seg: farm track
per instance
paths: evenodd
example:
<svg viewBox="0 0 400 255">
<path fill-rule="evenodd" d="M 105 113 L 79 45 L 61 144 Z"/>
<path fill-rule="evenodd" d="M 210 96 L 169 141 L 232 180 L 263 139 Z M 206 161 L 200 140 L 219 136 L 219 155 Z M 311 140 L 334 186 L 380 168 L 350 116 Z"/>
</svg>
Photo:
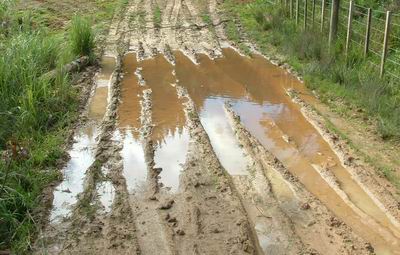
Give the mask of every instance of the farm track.
<svg viewBox="0 0 400 255">
<path fill-rule="evenodd" d="M 104 49 L 102 68 L 94 79 L 93 94 L 82 116 L 82 124 L 76 131 L 70 154 L 71 158 L 63 170 L 66 178 L 56 189 L 49 224 L 42 230 L 35 246 L 35 254 L 372 254 L 400 254 L 400 216 L 395 198 L 383 187 L 389 184 L 376 177 L 361 161 L 356 158 L 342 141 L 324 128 L 320 117 L 297 92 L 305 92 L 304 86 L 284 70 L 278 68 L 259 55 L 252 59 L 240 55 L 226 38 L 217 0 L 200 1 L 188 0 L 131 0 L 122 13 L 117 13 L 112 22 Z M 155 12 L 158 7 L 161 11 L 161 20 L 158 25 L 155 20 Z M 209 16 L 211 24 L 205 24 L 204 15 Z M 280 116 L 290 116 L 289 121 L 281 120 Z"/>
</svg>

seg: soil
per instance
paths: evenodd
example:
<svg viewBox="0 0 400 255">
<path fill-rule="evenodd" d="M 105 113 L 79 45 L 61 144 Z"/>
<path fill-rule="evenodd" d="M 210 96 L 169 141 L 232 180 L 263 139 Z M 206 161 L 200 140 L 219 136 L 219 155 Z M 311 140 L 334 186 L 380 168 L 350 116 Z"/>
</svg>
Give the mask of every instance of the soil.
<svg viewBox="0 0 400 255">
<path fill-rule="evenodd" d="M 35 254 L 373 254 L 400 254 L 400 214 L 392 186 L 377 176 L 371 167 L 358 158 L 345 142 L 327 130 L 320 114 L 309 105 L 318 99 L 300 97 L 298 92 L 307 93 L 302 83 L 291 74 L 273 64 L 254 50 L 251 57 L 243 56 L 227 39 L 220 4 L 217 0 L 153 1 L 131 0 L 123 11 L 115 14 L 105 41 L 101 67 L 90 83 L 94 84 L 82 114 L 81 122 L 73 132 L 68 161 L 62 168 L 64 179 L 54 190 L 53 208 L 48 210 L 47 224 L 44 224 L 34 250 Z M 157 9 L 161 9 L 161 23 L 157 23 L 155 15 Z"/>
</svg>

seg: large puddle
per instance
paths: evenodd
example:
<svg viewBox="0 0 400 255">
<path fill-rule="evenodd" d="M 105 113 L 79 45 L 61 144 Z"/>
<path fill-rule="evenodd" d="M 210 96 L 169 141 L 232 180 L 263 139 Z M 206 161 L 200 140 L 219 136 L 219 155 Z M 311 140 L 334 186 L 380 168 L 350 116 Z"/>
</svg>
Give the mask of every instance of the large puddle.
<svg viewBox="0 0 400 255">
<path fill-rule="evenodd" d="M 182 86 L 186 87 L 197 107 L 202 113 L 204 109 L 212 115 L 208 107 L 216 97 L 223 101 L 228 98 L 247 129 L 269 150 L 284 163 L 287 168 L 298 177 L 303 184 L 338 216 L 374 246 L 376 252 L 381 254 L 398 252 L 400 234 L 399 229 L 374 202 L 360 186 L 355 182 L 326 142 L 314 128 L 302 115 L 298 105 L 294 104 L 286 94 L 285 88 L 295 87 L 303 89 L 302 84 L 282 70 L 274 66 L 259 56 L 251 58 L 242 57 L 231 49 L 224 49 L 224 58 L 213 61 L 204 56 L 200 56 L 200 65 L 195 66 L 180 52 L 176 52 L 176 74 Z M 340 188 L 346 193 L 339 195 L 315 169 L 314 164 L 333 173 L 339 182 Z M 213 132 L 205 125 L 211 139 L 215 141 L 215 127 Z M 218 134 L 220 141 L 224 137 Z M 219 145 L 214 146 L 217 152 Z"/>
<path fill-rule="evenodd" d="M 137 77 L 135 73 L 138 66 L 135 54 L 127 54 L 123 60 L 123 66 L 124 78 L 121 85 L 121 103 L 119 107 L 118 114 L 119 119 L 118 126 L 118 131 L 116 134 L 116 140 L 122 141 L 123 146 L 121 154 L 123 159 L 123 174 L 125 178 L 128 191 L 131 194 L 139 193 L 144 191 L 146 187 L 147 173 L 147 165 L 145 159 L 145 155 L 143 143 L 140 136 L 141 120 L 140 122 L 141 110 L 140 100 L 142 100 L 143 88 L 139 85 Z"/>
<path fill-rule="evenodd" d="M 89 105 L 89 120 L 87 124 L 78 131 L 74 138 L 74 143 L 69 153 L 70 159 L 63 171 L 64 180 L 57 187 L 54 192 L 53 207 L 50 217 L 51 222 L 58 222 L 69 215 L 73 206 L 77 200 L 77 195 L 83 191 L 84 181 L 86 170 L 91 166 L 95 159 L 94 152 L 96 144 L 96 139 L 99 134 L 98 126 L 103 118 L 107 109 L 109 88 L 112 75 L 116 65 L 114 57 L 104 57 L 102 60 L 102 68 L 96 77 L 96 86 L 95 93 Z"/>
<path fill-rule="evenodd" d="M 122 102 L 119 108 L 119 128 L 122 138 L 124 144 L 122 154 L 124 161 L 124 173 L 129 191 L 140 191 L 144 189 L 147 176 L 147 165 L 145 161 L 145 155 L 144 148 L 139 136 L 139 131 L 141 127 L 140 119 L 141 111 L 140 102 L 143 90 L 151 88 L 152 114 L 152 120 L 154 127 L 151 136 L 153 142 L 155 167 L 162 169 L 160 176 L 160 181 L 166 188 L 172 192 L 178 191 L 179 185 L 179 177 L 186 158 L 189 142 L 189 134 L 185 125 L 186 121 L 181 100 L 177 96 L 177 92 L 175 87 L 176 79 L 173 70 L 173 66 L 161 55 L 156 56 L 155 58 L 137 62 L 135 54 L 127 54 L 123 59 L 124 77 L 122 84 Z"/>
<path fill-rule="evenodd" d="M 204 107 L 200 114 L 200 120 L 210 139 L 214 150 L 221 163 L 230 175 L 248 175 L 248 169 L 249 161 L 242 148 L 240 148 L 224 108 L 225 98 L 208 98 L 205 102 Z"/>
<path fill-rule="evenodd" d="M 400 254 L 400 231 L 396 222 L 392 222 L 363 189 L 352 178 L 325 140 L 303 116 L 298 105 L 292 102 L 286 94 L 285 89 L 292 87 L 305 91 L 301 83 L 260 56 L 249 58 L 241 56 L 231 49 L 224 49 L 224 58 L 212 60 L 204 55 L 199 56 L 200 65 L 195 65 L 180 52 L 175 52 L 176 66 L 172 66 L 162 55 L 138 63 L 134 54 L 127 54 L 123 60 L 124 79 L 121 86 L 121 102 L 118 112 L 118 127 L 113 138 L 122 143 L 123 172 L 129 193 L 141 192 L 146 186 L 148 168 L 146 163 L 143 142 L 140 136 L 141 120 L 141 104 L 144 89 L 151 89 L 153 131 L 150 137 L 154 146 L 154 158 L 156 167 L 162 168 L 159 181 L 171 192 L 177 192 L 179 188 L 179 179 L 189 146 L 189 137 L 182 102 L 177 96 L 176 83 L 186 88 L 197 107 L 201 121 L 210 138 L 213 148 L 222 164 L 234 178 L 249 174 L 247 168 L 248 160 L 239 146 L 224 109 L 224 103 L 229 102 L 247 129 L 270 151 L 317 197 L 332 211 L 366 240 L 372 244 L 378 254 Z M 89 124 L 76 135 L 73 147 L 70 152 L 71 158 L 64 170 L 65 180 L 56 189 L 51 220 L 58 220 L 68 215 L 71 207 L 76 201 L 76 195 L 83 191 L 83 183 L 86 170 L 94 162 L 94 149 L 98 132 L 96 127 L 104 117 L 109 99 L 109 87 L 115 64 L 115 58 L 104 58 L 102 71 L 97 75 L 97 86 L 89 107 Z M 277 176 L 270 175 L 271 184 L 280 198 L 288 202 L 288 206 L 292 206 L 293 194 Z M 101 201 L 106 211 L 110 208 L 113 198 L 113 189 L 110 183 L 103 183 L 98 186 Z M 319 173 L 322 169 L 335 176 L 343 193 Z M 269 237 L 263 234 L 266 225 L 256 222 L 260 243 L 270 243 Z"/>
</svg>

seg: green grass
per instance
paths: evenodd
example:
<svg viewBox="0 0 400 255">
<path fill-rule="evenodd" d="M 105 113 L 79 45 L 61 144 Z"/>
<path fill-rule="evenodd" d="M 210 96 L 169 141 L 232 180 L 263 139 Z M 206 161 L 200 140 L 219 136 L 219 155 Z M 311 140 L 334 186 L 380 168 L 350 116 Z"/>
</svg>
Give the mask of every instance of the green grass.
<svg viewBox="0 0 400 255">
<path fill-rule="evenodd" d="M 203 13 L 201 16 L 203 21 L 206 25 L 210 26 L 212 25 L 212 21 L 210 15 L 207 13 Z"/>
<path fill-rule="evenodd" d="M 17 32 L 4 42 L 3 53 L 0 57 L 0 88 L 3 99 L 0 103 L 0 150 L 4 156 L 0 163 L 0 247 L 8 247 L 10 244 L 16 253 L 21 253 L 27 246 L 35 230 L 33 211 L 38 204 L 37 199 L 45 185 L 54 180 L 59 175 L 55 168 L 55 161 L 63 155 L 60 146 L 63 141 L 62 136 L 70 121 L 75 115 L 77 104 L 77 93 L 70 85 L 67 75 L 61 72 L 56 79 L 51 81 L 42 77 L 43 74 L 62 65 L 61 58 L 63 50 L 61 39 L 53 36 L 48 37 L 44 31 L 30 33 Z"/>
<path fill-rule="evenodd" d="M 37 221 L 40 216 L 36 213 L 40 204 L 40 196 L 44 188 L 61 176 L 57 162 L 64 155 L 63 144 L 69 133 L 70 125 L 78 117 L 78 91 L 71 84 L 69 75 L 62 71 L 65 64 L 82 55 L 87 55 L 94 59 L 95 34 L 104 31 L 116 8 L 122 9 L 129 2 L 125 0 L 112 1 L 102 0 L 92 0 L 76 5 L 60 5 L 55 1 L 45 1 L 39 6 L 33 5 L 34 11 L 27 9 L 19 9 L 19 3 L 12 0 L 0 0 L 0 92 L 1 96 L 0 105 L 0 250 L 11 249 L 13 254 L 30 254 L 29 250 L 38 230 Z M 49 79 L 44 74 L 55 69 L 59 70 L 55 78 Z M 95 24 L 93 32 L 91 23 Z"/>
<path fill-rule="evenodd" d="M 11 1 L 0 1 L 0 93 L 2 98 L 0 102 L 0 250 L 11 249 L 14 254 L 28 254 L 31 244 L 37 233 L 37 224 L 38 216 L 35 212 L 40 204 L 40 196 L 44 188 L 51 183 L 60 178 L 60 174 L 57 162 L 64 154 L 62 146 L 69 133 L 70 125 L 78 116 L 78 92 L 71 84 L 69 75 L 62 71 L 62 66 L 81 55 L 95 56 L 93 52 L 95 35 L 88 20 L 95 20 L 100 17 L 111 19 L 113 11 L 118 4 L 100 0 L 96 2 L 103 7 L 97 16 L 83 17 L 76 15 L 70 24 L 63 29 L 51 25 L 55 18 L 56 14 L 52 12 L 35 12 L 16 10 L 17 6 Z M 55 79 L 48 79 L 44 74 L 55 69 L 59 70 Z M 117 3 L 122 5 L 127 0 L 122 0 Z"/>
<path fill-rule="evenodd" d="M 250 52 L 250 50 L 241 40 L 239 31 L 238 31 L 234 21 L 233 20 L 229 20 L 226 24 L 226 32 L 228 39 L 236 43 L 240 50 L 245 54 L 249 54 Z"/>
<path fill-rule="evenodd" d="M 72 20 L 72 23 L 70 31 L 70 41 L 71 49 L 73 54 L 79 56 L 88 56 L 93 59 L 95 53 L 93 52 L 95 44 L 94 41 L 94 34 L 90 23 L 85 19 L 79 16 L 75 16 Z"/>
<path fill-rule="evenodd" d="M 159 8 L 158 4 L 154 10 L 153 15 L 153 19 L 154 25 L 156 28 L 160 28 L 161 27 L 162 17 L 161 18 L 162 14 L 160 7 Z"/>
</svg>

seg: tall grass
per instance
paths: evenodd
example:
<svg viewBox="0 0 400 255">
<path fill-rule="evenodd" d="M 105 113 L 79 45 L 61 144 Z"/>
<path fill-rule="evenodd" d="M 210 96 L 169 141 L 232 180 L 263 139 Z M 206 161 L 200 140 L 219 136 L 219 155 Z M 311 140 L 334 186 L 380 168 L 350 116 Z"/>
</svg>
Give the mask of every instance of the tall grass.
<svg viewBox="0 0 400 255">
<path fill-rule="evenodd" d="M 89 56 L 92 60 L 94 56 L 94 52 L 93 52 L 95 44 L 94 40 L 95 40 L 94 34 L 91 26 L 87 19 L 85 19 L 79 16 L 74 16 L 72 20 L 70 36 L 70 43 L 72 51 L 76 56 Z"/>
<path fill-rule="evenodd" d="M 0 165 L 0 250 L 11 247 L 15 254 L 27 253 L 33 236 L 37 233 L 35 214 L 43 188 L 60 175 L 57 170 L 56 161 L 64 154 L 60 147 L 63 142 L 68 124 L 76 114 L 78 99 L 76 90 L 71 86 L 67 74 L 60 71 L 55 79 L 48 79 L 44 74 L 54 69 L 59 68 L 76 56 L 85 55 L 93 56 L 94 36 L 89 24 L 79 17 L 75 17 L 70 30 L 71 48 L 63 42 L 64 35 L 50 35 L 47 31 L 31 27 L 28 19 L 21 27 L 21 18 L 10 17 L 7 9 L 2 9 L 0 18 L 7 21 L 7 29 L 0 30 Z"/>
</svg>

